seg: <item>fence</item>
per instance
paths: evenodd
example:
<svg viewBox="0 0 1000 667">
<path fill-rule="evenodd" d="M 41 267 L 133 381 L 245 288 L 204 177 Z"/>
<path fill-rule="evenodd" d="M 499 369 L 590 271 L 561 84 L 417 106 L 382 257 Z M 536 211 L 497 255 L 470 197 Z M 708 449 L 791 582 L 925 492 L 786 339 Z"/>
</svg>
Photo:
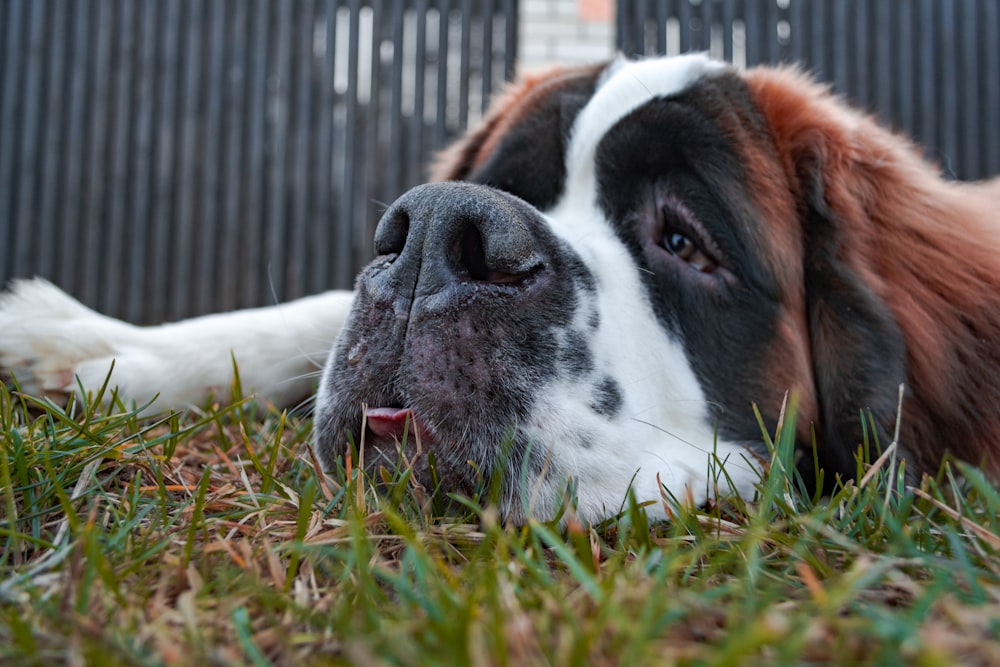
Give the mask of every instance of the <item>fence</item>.
<svg viewBox="0 0 1000 667">
<path fill-rule="evenodd" d="M 618 3 L 618 41 L 624 51 L 630 55 L 704 50 L 742 65 L 798 61 L 853 102 L 878 114 L 882 120 L 925 145 L 928 154 L 951 177 L 973 180 L 1000 173 L 1000 4 L 994 0 L 657 0 L 651 1 L 623 0 Z"/>
<path fill-rule="evenodd" d="M 431 152 L 479 116 L 490 93 L 513 70 L 517 33 L 517 0 L 0 0 L 0 278 L 44 275 L 102 312 L 141 323 L 239 307 L 261 305 L 336 286 L 347 287 L 371 251 L 370 239 L 382 207 L 424 176 L 420 169 Z M 620 0 L 617 21 L 619 43 L 628 54 L 706 50 L 740 64 L 798 60 L 854 100 L 922 142 L 950 175 L 969 179 L 1000 172 L 1000 2 L 987 0 Z"/>
<path fill-rule="evenodd" d="M 224 309 L 265 304 L 337 286 L 348 287 L 369 250 L 380 207 L 420 180 L 427 156 L 478 116 L 494 86 L 512 73 L 516 39 L 516 0 L 339 0 L 3 0 L 0 4 L 0 279 L 42 274 L 90 305 L 133 321 L 150 322 Z"/>
</svg>

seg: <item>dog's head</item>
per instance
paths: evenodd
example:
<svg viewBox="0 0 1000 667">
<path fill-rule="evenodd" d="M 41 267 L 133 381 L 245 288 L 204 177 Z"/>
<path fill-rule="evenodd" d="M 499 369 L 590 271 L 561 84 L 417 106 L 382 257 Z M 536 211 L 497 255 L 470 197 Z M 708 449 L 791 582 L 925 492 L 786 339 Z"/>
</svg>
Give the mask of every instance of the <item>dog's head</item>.
<svg viewBox="0 0 1000 667">
<path fill-rule="evenodd" d="M 853 136 L 871 124 L 790 69 L 743 73 L 698 55 L 553 72 L 521 83 L 503 95 L 483 124 L 446 152 L 436 174 L 446 182 L 417 187 L 390 206 L 376 232 L 377 259 L 359 276 L 353 314 L 329 359 L 317 399 L 316 438 L 321 459 L 329 466 L 353 443 L 364 448 L 365 465 L 398 460 L 405 429 L 410 436 L 402 454 L 416 459 L 417 475 L 427 475 L 429 457 L 446 486 L 467 490 L 478 477 L 503 476 L 502 510 L 512 517 L 551 513 L 567 480 L 575 479 L 581 515 L 596 518 L 617 511 L 631 486 L 641 501 L 661 498 L 661 485 L 678 498 L 698 502 L 719 491 L 751 491 L 764 450 L 755 404 L 771 429 L 788 395 L 795 396 L 799 412 L 797 438 L 805 449 L 816 439 L 827 476 L 854 472 L 853 451 L 862 438 L 861 410 L 869 409 L 885 445 L 894 419 L 898 386 L 908 377 L 904 335 L 865 254 L 870 234 L 864 206 L 876 193 L 843 191 L 869 183 L 844 165 L 866 159 Z M 813 469 L 811 452 L 802 469 Z"/>
</svg>

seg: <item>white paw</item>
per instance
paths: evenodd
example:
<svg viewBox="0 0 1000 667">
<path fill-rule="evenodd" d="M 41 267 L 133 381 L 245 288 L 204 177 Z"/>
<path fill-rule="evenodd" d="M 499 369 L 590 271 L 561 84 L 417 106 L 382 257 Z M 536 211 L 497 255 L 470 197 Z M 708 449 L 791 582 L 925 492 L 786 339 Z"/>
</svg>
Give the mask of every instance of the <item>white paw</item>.
<svg viewBox="0 0 1000 667">
<path fill-rule="evenodd" d="M 0 295 L 0 373 L 8 377 L 13 376 L 22 390 L 27 393 L 48 396 L 55 399 L 64 399 L 78 388 L 77 375 L 88 391 L 99 388 L 110 369 L 118 346 L 133 341 L 137 333 L 136 327 L 101 315 L 84 306 L 47 281 L 37 278 L 12 282 L 9 291 Z"/>
</svg>

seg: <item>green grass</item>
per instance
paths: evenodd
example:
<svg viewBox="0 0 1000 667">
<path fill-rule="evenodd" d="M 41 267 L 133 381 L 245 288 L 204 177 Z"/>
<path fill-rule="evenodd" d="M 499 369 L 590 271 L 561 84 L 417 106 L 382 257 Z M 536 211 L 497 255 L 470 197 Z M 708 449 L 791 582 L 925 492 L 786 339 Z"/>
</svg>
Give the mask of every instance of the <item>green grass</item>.
<svg viewBox="0 0 1000 667">
<path fill-rule="evenodd" d="M 309 422 L 243 403 L 210 409 L 203 416 L 147 420 L 118 404 L 111 408 L 76 403 L 65 409 L 0 389 L 0 662 L 7 664 L 441 665 L 794 664 L 1000 664 L 1000 493 L 974 469 L 955 467 L 915 491 L 906 489 L 881 461 L 862 482 L 823 500 L 801 493 L 786 475 L 788 441 L 777 434 L 776 459 L 754 502 L 734 501 L 702 510 L 673 507 L 670 523 L 651 524 L 643 508 L 626 502 L 621 516 L 590 528 L 575 520 L 570 502 L 561 521 L 506 525 L 474 499 L 451 499 L 417 485 L 403 469 L 364 479 L 351 466 L 325 478 L 308 450 Z"/>
</svg>

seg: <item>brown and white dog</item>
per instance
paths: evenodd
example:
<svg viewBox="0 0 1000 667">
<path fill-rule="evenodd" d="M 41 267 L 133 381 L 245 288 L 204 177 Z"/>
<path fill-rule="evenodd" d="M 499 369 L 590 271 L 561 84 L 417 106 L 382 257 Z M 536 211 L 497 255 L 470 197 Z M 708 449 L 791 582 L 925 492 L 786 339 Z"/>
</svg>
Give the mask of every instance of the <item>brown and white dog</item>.
<svg viewBox="0 0 1000 667">
<path fill-rule="evenodd" d="M 877 126 L 793 69 L 736 70 L 698 55 L 550 71 L 511 86 L 482 124 L 441 156 L 436 182 L 407 192 L 388 209 L 375 236 L 377 259 L 359 276 L 355 294 L 336 292 L 266 308 L 141 329 L 100 316 L 40 280 L 16 283 L 0 304 L 0 361 L 28 391 L 62 392 L 101 385 L 114 358 L 113 384 L 139 402 L 157 395 L 162 408 L 197 404 L 210 390 L 228 386 L 234 355 L 244 384 L 271 401 L 291 403 L 310 390 L 310 365 L 327 356 L 316 401 L 314 445 L 327 467 L 363 439 L 369 466 L 396 459 L 404 430 L 436 459 L 437 473 L 451 489 L 468 489 L 478 475 L 504 475 L 502 509 L 509 517 L 551 513 L 567 480 L 575 480 L 581 515 L 596 519 L 616 510 L 631 487 L 640 501 L 659 499 L 662 486 L 697 503 L 718 492 L 751 493 L 764 450 L 754 404 L 773 426 L 789 392 L 799 401 L 798 440 L 805 451 L 815 438 L 826 479 L 855 473 L 854 454 L 863 437 L 862 412 L 871 410 L 881 444 L 892 441 L 900 385 L 905 386 L 899 446 L 911 473 L 936 472 L 946 452 L 1000 475 L 1000 185 L 947 183 L 904 139 Z M 427 455 L 417 458 L 417 475 L 427 476 Z M 803 456 L 803 473 L 812 478 L 812 455 Z"/>
</svg>

